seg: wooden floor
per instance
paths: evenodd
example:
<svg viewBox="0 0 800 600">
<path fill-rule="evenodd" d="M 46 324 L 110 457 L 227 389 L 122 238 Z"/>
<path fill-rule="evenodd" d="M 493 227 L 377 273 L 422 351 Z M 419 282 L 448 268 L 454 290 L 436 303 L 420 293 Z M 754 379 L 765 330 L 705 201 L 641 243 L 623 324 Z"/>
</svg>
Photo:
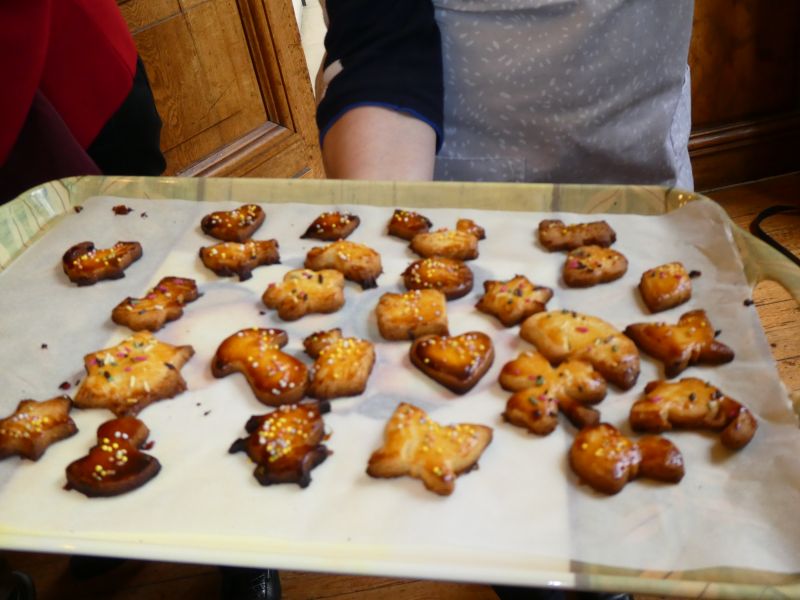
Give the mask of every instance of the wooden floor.
<svg viewBox="0 0 800 600">
<path fill-rule="evenodd" d="M 14 569 L 24 571 L 33 577 L 40 600 L 86 599 L 141 600 L 155 600 L 212 599 L 217 597 L 220 580 L 219 569 L 210 566 L 133 561 L 126 562 L 104 575 L 79 582 L 69 575 L 67 557 L 60 555 L 0 551 L 0 558 L 4 558 Z M 296 572 L 282 572 L 283 597 L 287 600 L 325 599 L 330 600 L 496 600 L 497 596 L 490 586 L 351 576 L 336 576 Z M 754 294 L 754 299 L 781 374 L 788 389 L 800 398 L 800 308 L 780 286 L 769 281 L 759 285 Z M 777 204 L 800 205 L 800 173 L 706 193 L 721 204 L 738 224 L 746 228 L 754 216 L 762 209 Z M 800 255 L 800 218 L 777 217 L 767 225 L 771 234 Z M 637 600 L 655 600 L 649 596 L 637 596 Z"/>
</svg>

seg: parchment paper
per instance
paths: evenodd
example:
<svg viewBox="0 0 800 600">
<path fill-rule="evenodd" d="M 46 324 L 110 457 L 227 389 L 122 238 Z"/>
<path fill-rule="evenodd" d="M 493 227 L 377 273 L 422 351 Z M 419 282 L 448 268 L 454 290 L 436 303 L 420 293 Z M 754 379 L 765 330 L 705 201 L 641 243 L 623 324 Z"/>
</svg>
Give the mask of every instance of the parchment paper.
<svg viewBox="0 0 800 600">
<path fill-rule="evenodd" d="M 800 433 L 753 307 L 742 304 L 751 294 L 719 208 L 702 200 L 665 216 L 569 215 L 440 209 L 422 210 L 439 227 L 453 228 L 458 217 L 471 217 L 487 229 L 478 260 L 469 263 L 475 275 L 474 292 L 447 305 L 452 335 L 479 329 L 493 337 L 497 357 L 490 371 L 470 393 L 459 398 L 410 366 L 407 342 L 385 342 L 378 333 L 373 310 L 381 293 L 402 291 L 400 274 L 415 257 L 403 241 L 384 235 L 391 208 L 341 205 L 363 219 L 350 240 L 368 244 L 382 254 L 384 270 L 378 289 L 365 291 L 348 282 L 345 308 L 332 315 L 314 315 L 286 324 L 259 302 L 265 287 L 301 265 L 308 248 L 321 243 L 298 238 L 322 209 L 308 204 L 264 205 L 268 218 L 254 238 L 279 240 L 282 264 L 258 268 L 248 282 L 216 277 L 196 257 L 200 246 L 216 243 L 199 230 L 200 218 L 209 211 L 235 208 L 237 203 L 164 202 L 98 197 L 85 202 L 83 212 L 66 216 L 0 275 L 0 416 L 10 415 L 20 398 L 46 399 L 61 393 L 58 384 L 83 378 L 82 355 L 119 342 L 131 332 L 110 322 L 110 310 L 126 296 L 141 296 L 164 275 L 195 277 L 203 296 L 186 307 L 184 316 L 155 335 L 166 342 L 193 345 L 197 353 L 183 370 L 190 391 L 146 408 L 139 416 L 149 426 L 162 473 L 139 490 L 112 499 L 90 499 L 64 489 L 64 468 L 94 445 L 96 426 L 113 416 L 105 410 L 72 411 L 80 433 L 51 447 L 37 463 L 14 458 L 0 462 L 0 535 L 24 532 L 41 535 L 104 537 L 118 542 L 118 554 L 142 555 L 136 546 L 180 541 L 190 547 L 216 547 L 221 558 L 206 551 L 205 560 L 223 560 L 226 549 L 249 548 L 342 558 L 330 568 L 359 572 L 359 555 L 388 561 L 448 557 L 466 567 L 462 579 L 473 565 L 530 564 L 532 568 L 574 561 L 647 570 L 677 571 L 715 567 L 736 567 L 788 573 L 800 571 L 800 528 L 795 517 L 800 495 Z M 621 329 L 633 322 L 665 320 L 673 323 L 686 311 L 704 307 L 723 341 L 736 351 L 736 360 L 726 366 L 689 368 L 683 375 L 703 378 L 750 407 L 760 422 L 754 441 L 740 452 L 724 451 L 715 435 L 683 431 L 667 434 L 682 450 L 688 471 L 678 486 L 636 481 L 612 498 L 580 485 L 565 460 L 575 430 L 564 420 L 554 433 L 542 439 L 501 421 L 507 395 L 496 382 L 503 364 L 531 346 L 493 318 L 473 309 L 487 279 L 507 279 L 519 273 L 556 291 L 548 309 L 566 308 L 599 316 Z M 259 487 L 246 455 L 226 452 L 250 415 L 267 413 L 239 374 L 218 381 L 210 375 L 209 363 L 220 341 L 238 329 L 252 326 L 284 328 L 291 338 L 287 350 L 305 361 L 301 339 L 316 331 L 338 326 L 346 333 L 374 341 L 378 358 L 365 395 L 336 401 L 326 419 L 333 456 L 312 472 L 312 484 L 305 491 L 294 485 Z M 473 422 L 493 426 L 494 438 L 475 471 L 459 478 L 452 497 L 438 498 L 413 479 L 375 480 L 365 474 L 366 461 L 380 444 L 385 421 L 399 401 L 416 403 L 440 423 Z M 556 216 L 572 222 L 605 218 L 619 234 L 615 248 L 629 257 L 629 272 L 617 282 L 582 290 L 567 289 L 559 277 L 565 254 L 544 252 L 534 237 L 539 220 Z M 145 256 L 127 270 L 125 278 L 79 289 L 61 272 L 60 257 L 69 246 L 87 239 L 104 248 L 120 240 L 139 240 Z M 635 289 L 642 271 L 674 259 L 699 272 L 691 302 L 657 315 L 649 315 Z M 647 382 L 661 377 L 661 366 L 643 355 L 639 384 L 625 394 L 613 388 L 599 407 L 605 420 L 628 432 L 627 412 Z M 122 203 L 135 209 L 127 216 L 115 216 L 110 207 Z"/>
</svg>

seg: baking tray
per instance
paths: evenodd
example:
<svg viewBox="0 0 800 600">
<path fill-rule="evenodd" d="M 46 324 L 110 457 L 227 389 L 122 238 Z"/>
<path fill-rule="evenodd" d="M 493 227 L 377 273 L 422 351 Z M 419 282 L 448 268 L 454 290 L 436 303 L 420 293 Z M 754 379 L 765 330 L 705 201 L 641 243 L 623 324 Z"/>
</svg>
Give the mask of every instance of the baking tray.
<svg viewBox="0 0 800 600">
<path fill-rule="evenodd" d="M 192 562 L 265 566 L 316 571 L 421 577 L 586 589 L 692 596 L 733 598 L 800 595 L 800 575 L 743 569 L 719 568 L 674 572 L 642 571 L 545 558 L 515 560 L 505 555 L 475 565 L 474 551 L 452 548 L 436 560 L 379 544 L 310 546 L 301 540 L 265 544 L 263 540 L 234 538 L 202 534 L 183 538 L 171 534 L 134 536 L 113 534 L 87 535 L 79 531 L 20 531 L 11 523 L 3 522 L 0 509 L 0 547 L 28 550 L 111 555 Z M 236 179 L 176 179 L 87 177 L 70 179 L 38 187 L 0 209 L 0 270 L 8 266 L 66 213 L 94 196 L 271 203 L 294 202 L 317 204 L 458 208 L 521 211 L 660 215 L 702 198 L 698 195 L 655 187 L 565 186 L 522 184 L 399 183 Z M 800 277 L 796 268 L 777 252 L 730 223 L 730 229 L 751 286 L 764 278 L 780 282 L 796 299 L 800 298 Z"/>
</svg>

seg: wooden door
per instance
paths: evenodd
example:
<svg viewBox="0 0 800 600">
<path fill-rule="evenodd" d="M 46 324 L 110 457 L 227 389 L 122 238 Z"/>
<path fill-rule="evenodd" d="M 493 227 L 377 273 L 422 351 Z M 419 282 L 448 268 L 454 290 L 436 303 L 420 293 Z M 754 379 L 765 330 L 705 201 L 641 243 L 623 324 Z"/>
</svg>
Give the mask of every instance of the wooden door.
<svg viewBox="0 0 800 600">
<path fill-rule="evenodd" d="M 314 116 L 315 106 L 291 0 L 119 0 L 119 5 L 132 33 L 148 73 L 158 109 L 164 123 L 161 143 L 167 162 L 167 175 L 289 177 L 310 176 L 323 177 L 323 171 Z"/>
</svg>

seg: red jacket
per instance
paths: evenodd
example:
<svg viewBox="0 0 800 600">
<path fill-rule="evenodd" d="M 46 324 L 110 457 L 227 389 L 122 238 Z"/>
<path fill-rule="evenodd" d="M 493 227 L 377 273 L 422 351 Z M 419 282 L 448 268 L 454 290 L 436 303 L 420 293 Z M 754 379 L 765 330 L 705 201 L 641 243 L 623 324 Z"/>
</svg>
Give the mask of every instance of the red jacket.
<svg viewBox="0 0 800 600">
<path fill-rule="evenodd" d="M 37 89 L 43 93 L 59 113 L 78 142 L 86 149 L 104 125 L 120 106 L 131 90 L 136 67 L 137 51 L 126 24 L 114 0 L 0 0 L 0 134 L 0 165 L 4 162 L 16 141 Z"/>
</svg>

